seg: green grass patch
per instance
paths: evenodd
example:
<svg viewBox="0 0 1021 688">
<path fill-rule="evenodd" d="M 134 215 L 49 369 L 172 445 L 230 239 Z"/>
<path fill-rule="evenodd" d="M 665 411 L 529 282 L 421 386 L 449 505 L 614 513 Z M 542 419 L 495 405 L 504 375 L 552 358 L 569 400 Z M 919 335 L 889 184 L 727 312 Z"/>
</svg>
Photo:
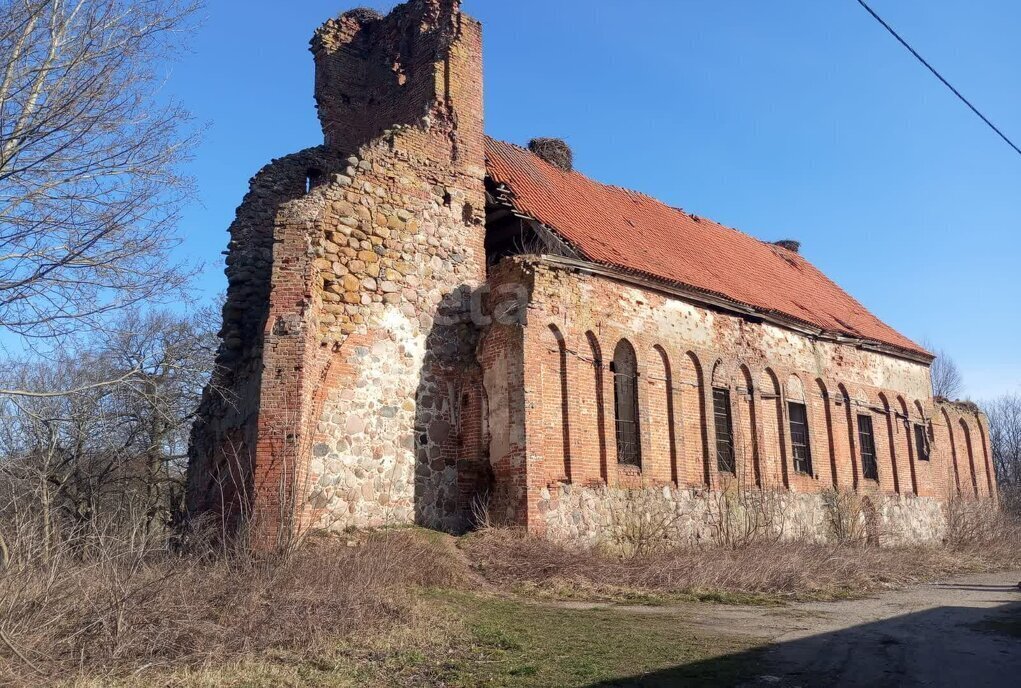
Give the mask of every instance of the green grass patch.
<svg viewBox="0 0 1021 688">
<path fill-rule="evenodd" d="M 710 633 L 688 626 L 678 611 L 613 608 L 580 610 L 443 589 L 423 591 L 407 624 L 383 633 L 351 637 L 331 645 L 326 638 L 317 650 L 278 651 L 219 665 L 162 673 L 157 667 L 129 679 L 78 683 L 83 686 L 130 688 L 152 685 L 177 686 L 184 688 L 267 688 L 279 686 L 338 688 L 349 686 L 447 686 L 451 688 L 557 686 L 737 686 L 753 676 L 760 663 L 759 639 Z"/>
<path fill-rule="evenodd" d="M 685 627 L 683 618 L 663 613 L 650 614 L 612 609 L 574 610 L 469 595 L 444 593 L 439 600 L 462 618 L 468 643 L 436 678 L 451 686 L 527 686 L 652 685 L 719 686 L 734 685 L 750 675 L 758 661 L 755 639 L 727 636 L 708 636 Z"/>
</svg>

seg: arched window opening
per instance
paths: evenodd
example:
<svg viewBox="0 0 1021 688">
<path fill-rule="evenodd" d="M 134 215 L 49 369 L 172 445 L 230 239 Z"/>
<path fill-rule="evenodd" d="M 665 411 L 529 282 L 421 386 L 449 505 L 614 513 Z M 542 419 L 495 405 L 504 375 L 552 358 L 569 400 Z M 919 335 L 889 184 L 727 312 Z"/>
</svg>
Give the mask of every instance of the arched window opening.
<svg viewBox="0 0 1021 688">
<path fill-rule="evenodd" d="M 878 481 L 879 477 L 873 420 L 871 414 L 858 414 L 859 444 L 863 477 L 868 480 Z"/>
<path fill-rule="evenodd" d="M 626 340 L 621 340 L 615 350 L 611 368 L 614 378 L 615 406 L 614 404 L 618 462 L 623 465 L 641 467 L 641 456 L 638 393 L 638 382 L 637 359 L 633 346 Z"/>
<path fill-rule="evenodd" d="M 809 430 L 808 409 L 803 385 L 797 376 L 792 376 L 788 382 L 788 411 L 794 469 L 798 473 L 809 475 L 813 475 L 812 461 Z"/>
<path fill-rule="evenodd" d="M 914 435 L 916 455 L 919 461 L 930 461 L 931 450 L 928 431 L 925 425 L 918 423 L 914 425 Z"/>
<path fill-rule="evenodd" d="M 733 426 L 730 393 L 728 388 L 713 388 L 714 419 L 715 423 L 717 453 L 717 469 L 721 472 L 736 474 L 736 463 L 734 449 Z"/>
</svg>

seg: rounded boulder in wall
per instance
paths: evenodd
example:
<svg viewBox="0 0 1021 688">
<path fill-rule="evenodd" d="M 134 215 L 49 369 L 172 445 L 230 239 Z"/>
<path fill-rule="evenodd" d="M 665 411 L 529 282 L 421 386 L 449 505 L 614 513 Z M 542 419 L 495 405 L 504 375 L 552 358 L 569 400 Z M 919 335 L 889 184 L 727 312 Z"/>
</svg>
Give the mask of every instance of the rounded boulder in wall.
<svg viewBox="0 0 1021 688">
<path fill-rule="evenodd" d="M 432 442 L 439 443 L 443 443 L 449 438 L 451 428 L 448 422 L 441 420 L 436 420 L 429 427 L 429 438 Z"/>
</svg>

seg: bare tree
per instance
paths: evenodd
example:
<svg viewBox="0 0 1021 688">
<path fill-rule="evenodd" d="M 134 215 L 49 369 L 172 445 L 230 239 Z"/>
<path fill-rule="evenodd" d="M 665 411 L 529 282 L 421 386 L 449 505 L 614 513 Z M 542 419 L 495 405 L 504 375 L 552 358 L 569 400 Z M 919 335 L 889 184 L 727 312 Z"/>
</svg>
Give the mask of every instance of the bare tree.
<svg viewBox="0 0 1021 688">
<path fill-rule="evenodd" d="M 218 338 L 205 311 L 185 319 L 165 312 L 127 312 L 111 323 L 108 337 L 96 345 L 61 351 L 53 361 L 34 360 L 0 372 L 1 383 L 26 390 L 27 394 L 0 397 L 0 491 L 32 510 L 41 529 L 39 540 L 49 546 L 61 531 L 65 538 L 92 531 L 100 515 L 108 519 L 120 511 L 131 512 L 133 522 L 158 531 L 170 525 L 182 506 L 188 436 L 202 391 L 211 374 Z M 31 392 L 58 388 L 76 388 L 78 393 L 57 395 Z M 100 385 L 93 382 L 124 378 L 119 385 Z M 0 521 L 5 500 L 0 493 Z M 138 372 L 125 378 L 126 369 Z"/>
<path fill-rule="evenodd" d="M 190 182 L 177 171 L 195 140 L 186 111 L 159 96 L 167 55 L 173 53 L 194 14 L 196 0 L 0 0 L 0 334 L 17 335 L 33 349 L 46 351 L 55 337 L 106 326 L 117 311 L 140 303 L 178 297 L 190 271 L 169 259 L 169 252 L 179 243 L 176 231 L 179 211 L 190 190 Z"/>
<path fill-rule="evenodd" d="M 1011 393 L 983 405 L 983 410 L 988 414 L 990 429 L 989 440 L 992 448 L 993 460 L 1003 506 L 1016 515 L 1021 516 L 1021 395 Z"/>
<path fill-rule="evenodd" d="M 956 363 L 945 350 L 935 350 L 926 342 L 925 347 L 934 353 L 936 357 L 931 366 L 931 374 L 933 397 L 951 400 L 959 398 L 963 394 L 964 388 L 963 378 Z"/>
</svg>

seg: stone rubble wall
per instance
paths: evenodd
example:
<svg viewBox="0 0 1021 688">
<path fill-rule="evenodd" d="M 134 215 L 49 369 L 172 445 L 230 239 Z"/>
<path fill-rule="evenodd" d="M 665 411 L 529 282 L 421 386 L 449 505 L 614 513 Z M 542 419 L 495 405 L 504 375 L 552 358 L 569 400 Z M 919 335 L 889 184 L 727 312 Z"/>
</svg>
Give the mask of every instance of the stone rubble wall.
<svg viewBox="0 0 1021 688">
<path fill-rule="evenodd" d="M 723 506 L 725 499 L 719 492 L 698 488 L 665 486 L 635 489 L 579 486 L 564 484 L 546 488 L 541 494 L 539 508 L 546 536 L 556 541 L 589 546 L 614 546 L 617 535 L 633 529 L 635 518 L 660 525 L 660 530 L 646 528 L 647 532 L 665 535 L 673 545 L 720 544 L 721 526 L 727 518 L 733 531 L 756 532 L 761 538 L 804 539 L 826 542 L 835 540 L 830 521 L 830 510 L 822 494 L 784 493 L 761 495 L 752 491 L 739 498 L 732 497 L 729 506 Z M 891 545 L 941 542 L 945 531 L 944 502 L 935 498 L 895 495 L 875 495 L 870 498 L 876 511 L 880 543 Z M 741 530 L 747 519 L 757 519 L 761 527 Z"/>
<path fill-rule="evenodd" d="M 326 145 L 275 162 L 258 176 L 237 215 L 227 262 L 230 284 L 220 356 L 222 386 L 209 390 L 193 435 L 189 498 L 193 513 L 217 509 L 219 483 L 211 474 L 221 444 L 238 445 L 231 433 L 245 436 L 237 479 L 259 529 L 258 544 L 281 545 L 292 531 L 413 522 L 450 529 L 462 528 L 481 472 L 481 373 L 474 356 L 478 336 L 469 316 L 470 296 L 485 280 L 481 26 L 461 13 L 458 0 L 411 0 L 384 17 L 365 11 L 348 12 L 322 25 L 311 42 L 316 64 L 316 99 Z"/>
</svg>

